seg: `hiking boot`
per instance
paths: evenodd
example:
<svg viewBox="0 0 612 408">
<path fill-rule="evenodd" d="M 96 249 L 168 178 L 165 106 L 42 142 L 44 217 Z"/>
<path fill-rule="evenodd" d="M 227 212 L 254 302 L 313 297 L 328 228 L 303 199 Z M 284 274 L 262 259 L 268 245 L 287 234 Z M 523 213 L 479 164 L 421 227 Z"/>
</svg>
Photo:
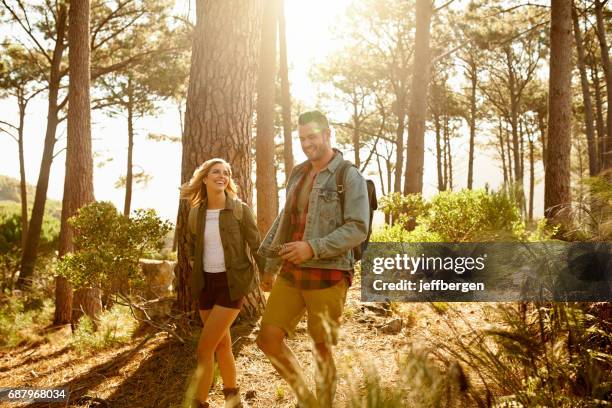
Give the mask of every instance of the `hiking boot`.
<svg viewBox="0 0 612 408">
<path fill-rule="evenodd" d="M 249 408 L 245 401 L 244 403 L 240 397 L 239 388 L 224 388 L 222 391 L 225 398 L 224 408 Z"/>
<path fill-rule="evenodd" d="M 210 408 L 210 406 L 208 402 L 202 402 L 196 399 L 194 399 L 191 406 L 193 407 L 191 408 Z"/>
</svg>

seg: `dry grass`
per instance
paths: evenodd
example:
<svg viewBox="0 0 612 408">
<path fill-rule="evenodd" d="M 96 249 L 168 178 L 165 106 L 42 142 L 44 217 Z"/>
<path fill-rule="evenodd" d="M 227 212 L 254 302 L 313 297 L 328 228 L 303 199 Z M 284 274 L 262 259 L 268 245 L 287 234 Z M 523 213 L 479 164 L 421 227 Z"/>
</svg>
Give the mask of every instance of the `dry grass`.
<svg viewBox="0 0 612 408">
<path fill-rule="evenodd" d="M 83 396 L 100 398 L 114 408 L 141 407 L 180 407 L 195 367 L 194 353 L 199 331 L 195 330 L 184 346 L 164 333 L 141 333 L 128 344 L 86 353 L 73 347 L 69 328 L 45 335 L 46 341 L 0 351 L 0 387 L 30 386 L 47 387 L 69 386 L 72 391 L 70 407 L 104 406 L 83 400 Z M 404 319 L 404 327 L 398 335 L 383 334 L 379 328 L 388 317 L 380 317 L 364 309 L 360 301 L 359 288 L 355 285 L 349 290 L 341 339 L 335 351 L 339 374 L 339 382 L 335 406 L 351 406 L 351 396 L 356 392 L 367 393 L 362 381 L 370 368 L 375 367 L 382 393 L 395 390 L 400 384 L 399 362 L 407 350 L 426 347 L 434 336 L 439 339 L 449 334 L 444 329 L 440 308 L 435 309 L 427 304 L 393 304 L 391 308 L 396 315 Z M 295 399 L 288 385 L 279 377 L 263 354 L 255 345 L 257 326 L 242 324 L 232 328 L 234 347 L 242 392 L 255 395 L 248 401 L 252 407 L 295 407 Z M 305 321 L 301 321 L 294 338 L 288 340 L 308 376 L 312 388 L 315 367 Z M 476 325 L 487 322 L 480 304 L 460 304 L 464 315 Z M 216 384 L 211 392 L 211 406 L 222 406 L 221 384 Z M 27 406 L 32 407 L 67 406 L 63 404 L 16 405 L 4 403 L 8 407 Z"/>
</svg>

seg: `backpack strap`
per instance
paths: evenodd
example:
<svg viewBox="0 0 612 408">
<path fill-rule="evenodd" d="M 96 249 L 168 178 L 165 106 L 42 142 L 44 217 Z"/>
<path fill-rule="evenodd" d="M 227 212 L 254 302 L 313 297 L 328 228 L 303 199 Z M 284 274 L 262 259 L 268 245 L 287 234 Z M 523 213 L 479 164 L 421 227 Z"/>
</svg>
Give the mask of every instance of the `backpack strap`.
<svg viewBox="0 0 612 408">
<path fill-rule="evenodd" d="M 340 200 L 341 211 L 343 222 L 344 220 L 344 213 L 345 191 L 345 185 L 344 185 L 347 169 L 353 166 L 353 164 L 345 159 L 336 172 L 336 182 L 337 190 Z"/>
</svg>

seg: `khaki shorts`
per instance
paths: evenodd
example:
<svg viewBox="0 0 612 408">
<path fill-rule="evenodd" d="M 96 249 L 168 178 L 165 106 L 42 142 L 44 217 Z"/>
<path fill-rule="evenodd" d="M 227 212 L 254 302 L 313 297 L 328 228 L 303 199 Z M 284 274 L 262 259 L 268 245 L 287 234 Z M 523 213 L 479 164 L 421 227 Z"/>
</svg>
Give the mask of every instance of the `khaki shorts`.
<svg viewBox="0 0 612 408">
<path fill-rule="evenodd" d="M 345 279 L 331 287 L 323 289 L 313 289 L 303 290 L 290 285 L 285 278 L 278 277 L 275 282 L 270 294 L 262 320 L 262 325 L 266 324 L 282 328 L 288 335 L 292 335 L 297 325 L 307 311 L 307 324 L 309 333 L 315 343 L 337 344 L 338 331 L 344 307 L 348 287 Z"/>
</svg>

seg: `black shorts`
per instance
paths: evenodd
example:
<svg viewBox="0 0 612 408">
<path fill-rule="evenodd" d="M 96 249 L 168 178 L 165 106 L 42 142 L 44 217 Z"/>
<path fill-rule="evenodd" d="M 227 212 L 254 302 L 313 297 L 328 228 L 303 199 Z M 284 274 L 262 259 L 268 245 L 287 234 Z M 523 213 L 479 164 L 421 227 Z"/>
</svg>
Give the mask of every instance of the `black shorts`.
<svg viewBox="0 0 612 408">
<path fill-rule="evenodd" d="M 232 300 L 231 298 L 227 281 L 227 272 L 213 273 L 204 272 L 204 288 L 202 289 L 198 300 L 199 310 L 208 310 L 212 309 L 214 305 L 218 305 L 224 307 L 236 309 L 241 309 L 244 300 L 244 296 L 236 300 Z"/>
</svg>

